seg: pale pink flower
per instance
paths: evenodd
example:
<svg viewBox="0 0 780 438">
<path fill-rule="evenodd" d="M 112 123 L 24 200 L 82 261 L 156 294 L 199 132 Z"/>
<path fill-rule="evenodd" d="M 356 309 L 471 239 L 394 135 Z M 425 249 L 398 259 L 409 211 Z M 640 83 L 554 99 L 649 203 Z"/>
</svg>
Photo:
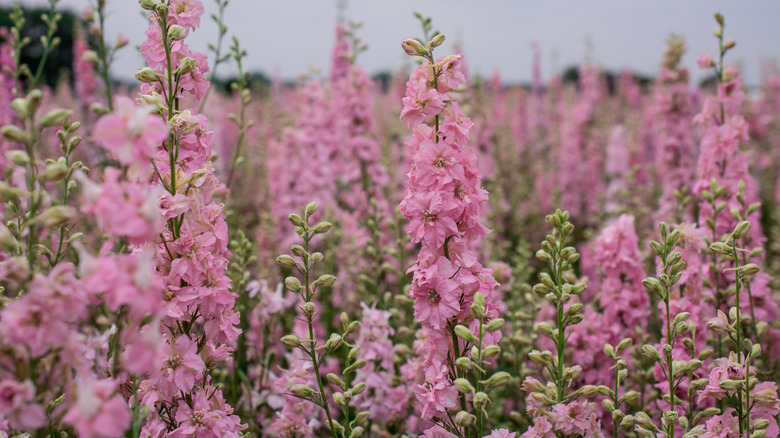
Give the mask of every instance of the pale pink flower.
<svg viewBox="0 0 780 438">
<path fill-rule="evenodd" d="M 77 432 L 79 437 L 88 438 L 118 438 L 124 436 L 124 432 L 130 425 L 131 416 L 126 403 L 121 395 L 115 395 L 116 384 L 112 379 L 97 380 L 82 378 L 76 386 L 76 402 L 64 416 L 63 421 L 73 426 Z"/>
<path fill-rule="evenodd" d="M 506 429 L 494 429 L 490 434 L 485 436 L 484 438 L 514 438 L 516 437 L 516 433 L 512 432 L 508 432 L 510 431 Z"/>
<path fill-rule="evenodd" d="M 3 379 L 0 383 L 0 418 L 4 418 L 13 429 L 22 430 L 34 430 L 44 426 L 47 420 L 46 414 L 43 408 L 35 402 L 35 388 L 30 380 L 26 380 L 22 383 L 12 379 Z"/>
<path fill-rule="evenodd" d="M 168 134 L 168 127 L 159 116 L 152 115 L 153 107 L 149 106 L 139 106 L 132 100 L 125 96 L 117 96 L 115 100 L 115 112 L 104 116 L 96 123 L 92 136 L 103 146 L 114 153 L 118 160 L 132 170 L 146 174 L 150 168 L 150 160 L 154 155 L 156 148 L 159 147 Z"/>
</svg>

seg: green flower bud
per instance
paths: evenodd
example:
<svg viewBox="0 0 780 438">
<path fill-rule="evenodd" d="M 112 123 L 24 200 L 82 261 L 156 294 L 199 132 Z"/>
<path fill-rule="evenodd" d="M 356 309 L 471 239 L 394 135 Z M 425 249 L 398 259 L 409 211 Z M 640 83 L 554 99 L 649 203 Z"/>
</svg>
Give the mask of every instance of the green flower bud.
<svg viewBox="0 0 780 438">
<path fill-rule="evenodd" d="M 332 373 L 328 373 L 325 378 L 329 381 L 328 382 L 343 389 L 345 388 L 345 382 L 336 375 Z"/>
<path fill-rule="evenodd" d="M 317 234 L 322 234 L 327 232 L 332 228 L 332 224 L 329 222 L 320 222 L 314 227 L 312 231 Z"/>
<path fill-rule="evenodd" d="M 281 343 L 289 348 L 296 348 L 300 346 L 301 346 L 301 342 L 297 336 L 293 335 L 287 335 L 281 338 Z"/>
<path fill-rule="evenodd" d="M 9 161 L 18 166 L 26 166 L 30 162 L 30 158 L 26 152 L 19 150 L 11 150 L 4 153 Z"/>
<path fill-rule="evenodd" d="M 187 32 L 185 28 L 179 25 L 173 24 L 168 29 L 168 38 L 173 41 L 177 41 L 186 38 Z"/>
<path fill-rule="evenodd" d="M 358 395 L 363 392 L 364 392 L 366 388 L 366 384 L 364 382 L 360 382 L 353 387 L 351 391 L 353 395 Z"/>
<path fill-rule="evenodd" d="M 468 380 L 464 378 L 458 378 L 452 383 L 458 391 L 463 394 L 471 394 L 474 392 L 474 388 Z"/>
<path fill-rule="evenodd" d="M 142 9 L 150 11 L 154 10 L 156 5 L 156 1 L 154 0 L 139 0 L 139 5 L 140 5 Z"/>
<path fill-rule="evenodd" d="M 503 326 L 505 322 L 504 319 L 500 318 L 496 318 L 492 320 L 485 326 L 485 330 L 488 332 L 494 332 L 500 330 Z"/>
<path fill-rule="evenodd" d="M 475 424 L 477 420 L 475 416 L 471 414 L 467 411 L 459 411 L 455 417 L 455 422 L 457 426 L 462 428 L 466 428 Z"/>
<path fill-rule="evenodd" d="M 460 338 L 464 340 L 473 344 L 477 344 L 478 340 L 470 330 L 466 327 L 462 325 L 457 325 L 454 329 L 455 334 Z"/>
<path fill-rule="evenodd" d="M 648 344 L 646 344 L 642 346 L 642 350 L 645 355 L 656 361 L 662 361 L 662 358 L 660 354 L 657 349 L 653 346 Z"/>
<path fill-rule="evenodd" d="M 10 142 L 23 143 L 27 143 L 29 140 L 29 135 L 16 126 L 12 125 L 6 125 L 0 129 L 0 135 L 5 139 Z"/>
<path fill-rule="evenodd" d="M 301 227 L 305 226 L 305 223 L 302 218 L 298 215 L 294 213 L 288 216 L 288 220 L 295 226 L 297 227 Z"/>
<path fill-rule="evenodd" d="M 318 208 L 318 204 L 315 202 L 311 202 L 305 206 L 305 214 L 307 217 L 310 216 L 316 212 Z"/>
<path fill-rule="evenodd" d="M 503 385 L 508 382 L 511 378 L 510 374 L 506 372 L 501 371 L 494 374 L 489 378 L 487 380 L 486 384 L 490 387 L 497 387 Z"/>
<path fill-rule="evenodd" d="M 295 396 L 301 398 L 306 398 L 310 396 L 316 392 L 307 386 L 303 384 L 296 384 L 291 387 L 291 393 Z"/>
<path fill-rule="evenodd" d="M 145 67 L 138 70 L 135 75 L 135 78 L 139 81 L 143 83 L 154 83 L 158 82 L 161 77 L 155 70 L 149 67 Z"/>
<path fill-rule="evenodd" d="M 333 285 L 336 281 L 336 277 L 332 275 L 328 274 L 322 274 L 315 282 L 315 284 L 320 286 L 323 287 L 329 287 Z"/>
<path fill-rule="evenodd" d="M 290 276 L 285 279 L 285 285 L 290 291 L 294 292 L 298 292 L 302 289 L 302 285 L 297 277 Z"/>
<path fill-rule="evenodd" d="M 72 113 L 72 111 L 64 109 L 54 109 L 46 114 L 40 121 L 40 126 L 46 128 L 46 127 L 61 126 L 67 117 L 69 117 Z"/>
<path fill-rule="evenodd" d="M 278 264 L 285 268 L 291 269 L 297 266 L 296 262 L 291 256 L 287 255 L 282 255 L 276 258 L 276 260 Z"/>
</svg>

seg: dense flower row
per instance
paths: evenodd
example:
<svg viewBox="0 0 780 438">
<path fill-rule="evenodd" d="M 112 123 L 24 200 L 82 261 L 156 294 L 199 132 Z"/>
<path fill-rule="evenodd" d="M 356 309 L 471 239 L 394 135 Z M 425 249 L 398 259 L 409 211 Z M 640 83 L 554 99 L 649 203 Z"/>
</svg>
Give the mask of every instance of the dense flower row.
<svg viewBox="0 0 780 438">
<path fill-rule="evenodd" d="M 40 88 L 40 74 L 19 63 L 25 14 L 15 11 L 10 29 L 0 31 L 0 172 L 0 436 L 165 437 L 313 436 L 467 438 L 654 436 L 689 437 L 780 437 L 779 235 L 780 139 L 780 71 L 767 68 L 761 93 L 747 93 L 738 69 L 723 62 L 736 45 L 725 37 L 724 17 L 716 15 L 718 52 L 698 58 L 711 83 L 695 90 L 682 61 L 687 49 L 681 37 L 670 37 L 655 82 L 642 86 L 627 71 L 609 81 L 595 64 L 582 66 L 575 85 L 557 76 L 543 84 L 537 42 L 531 88 L 504 85 L 498 76 L 484 82 L 468 80 L 464 54 L 433 57 L 445 39 L 420 15 L 425 39 L 403 41 L 403 51 L 421 61 L 410 75 L 401 74 L 380 86 L 359 65 L 359 25 L 339 18 L 329 77 L 314 73 L 294 85 L 274 81 L 268 89 L 252 91 L 238 40 L 223 54 L 225 0 L 217 0 L 220 32 L 211 57 L 193 50 L 187 42 L 205 12 L 200 0 L 138 1 L 150 21 L 140 48 L 146 65 L 138 71 L 139 89 L 127 94 L 111 84 L 109 70 L 114 51 L 128 45 L 125 37 L 107 45 L 104 36 L 107 2 L 100 0 L 75 33 L 73 90 Z M 235 62 L 240 72 L 231 96 L 209 91 L 209 73 L 222 62 Z M 44 54 L 57 46 L 51 33 L 43 37 Z M 48 17 L 50 29 L 57 27 L 56 0 Z"/>
</svg>

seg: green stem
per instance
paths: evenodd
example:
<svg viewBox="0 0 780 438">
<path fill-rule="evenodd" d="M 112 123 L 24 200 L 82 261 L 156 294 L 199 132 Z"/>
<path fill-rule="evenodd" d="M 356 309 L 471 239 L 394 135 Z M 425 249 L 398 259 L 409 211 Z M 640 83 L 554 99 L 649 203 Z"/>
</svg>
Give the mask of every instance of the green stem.
<svg viewBox="0 0 780 438">
<path fill-rule="evenodd" d="M 99 52 L 99 56 L 101 60 L 101 74 L 106 90 L 106 98 L 109 111 L 113 111 L 113 105 L 111 84 L 109 72 L 109 67 L 110 65 L 105 42 L 105 27 L 104 23 L 105 19 L 104 7 L 104 3 L 98 0 L 98 17 L 100 29 L 100 35 L 98 47 Z M 166 45 L 166 49 L 168 49 L 167 44 Z"/>
</svg>

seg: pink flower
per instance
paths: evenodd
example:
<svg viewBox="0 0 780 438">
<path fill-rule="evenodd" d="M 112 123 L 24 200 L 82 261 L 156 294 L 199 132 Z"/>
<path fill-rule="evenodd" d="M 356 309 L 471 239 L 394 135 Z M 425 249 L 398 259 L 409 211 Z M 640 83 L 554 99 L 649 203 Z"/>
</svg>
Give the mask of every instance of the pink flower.
<svg viewBox="0 0 780 438">
<path fill-rule="evenodd" d="M 446 325 L 447 320 L 457 315 L 460 310 L 460 302 L 459 284 L 450 278 L 457 272 L 449 260 L 442 256 L 434 264 L 423 270 L 417 272 L 410 291 L 410 296 L 416 299 L 414 306 L 414 316 L 419 322 L 436 330 L 443 329 Z"/>
<path fill-rule="evenodd" d="M 702 53 L 699 57 L 697 61 L 699 67 L 703 69 L 707 69 L 712 67 L 713 65 L 713 59 L 712 54 L 708 53 Z"/>
<path fill-rule="evenodd" d="M 401 120 L 406 119 L 409 128 L 413 128 L 423 123 L 425 119 L 440 113 L 444 106 L 442 97 L 437 90 L 428 87 L 428 83 L 423 76 L 416 80 L 413 76 L 407 84 L 407 95 L 403 99 L 403 108 L 400 116 Z"/>
<path fill-rule="evenodd" d="M 12 379 L 3 379 L 0 383 L 0 417 L 7 420 L 12 429 L 23 430 L 34 430 L 44 426 L 47 420 L 45 412 L 41 406 L 35 402 L 35 388 L 30 380 L 26 380 L 22 383 Z"/>
<path fill-rule="evenodd" d="M 185 400 L 180 400 L 175 419 L 180 425 L 170 434 L 170 438 L 236 438 L 240 436 L 238 432 L 247 427 L 241 425 L 237 417 L 231 415 L 233 411 L 231 407 L 225 404 L 220 395 L 208 397 L 215 392 L 211 391 L 199 391 L 192 396 L 192 408 Z"/>
<path fill-rule="evenodd" d="M 449 380 L 447 367 L 444 363 L 439 366 L 433 366 L 428 368 L 425 374 L 426 382 L 422 385 L 416 385 L 414 390 L 416 398 L 422 405 L 422 409 L 420 414 L 423 419 L 428 420 L 448 409 L 455 407 L 457 403 L 458 392 Z"/>
<path fill-rule="evenodd" d="M 407 230 L 411 237 L 413 242 L 422 242 L 427 246 L 442 247 L 447 237 L 459 234 L 455 220 L 457 212 L 457 208 L 454 202 L 453 196 L 446 193 L 434 192 L 410 192 L 401 204 L 401 210 L 410 220 Z"/>
<path fill-rule="evenodd" d="M 127 406 L 121 395 L 114 395 L 116 384 L 112 379 L 97 380 L 82 378 L 76 386 L 76 402 L 64 416 L 63 421 L 73 426 L 76 430 L 79 437 L 88 438 L 118 438 L 123 436 L 130 423 L 131 416 Z"/>
<path fill-rule="evenodd" d="M 719 400 L 729 393 L 728 391 L 720 387 L 720 383 L 724 380 L 745 380 L 745 369 L 738 359 L 736 353 L 731 352 L 728 358 L 723 357 L 715 359 L 716 366 L 712 369 L 708 378 L 708 383 L 706 387 L 698 392 L 699 396 L 699 402 L 707 398 L 711 397 Z"/>
<path fill-rule="evenodd" d="M 497 430 L 493 430 L 490 434 L 485 436 L 484 438 L 514 438 L 516 437 L 516 433 L 512 432 L 510 432 L 506 429 L 495 429 Z"/>
<path fill-rule="evenodd" d="M 75 175 L 84 188 L 85 202 L 82 206 L 82 211 L 86 214 L 96 217 L 97 221 L 102 233 L 112 236 L 119 236 L 126 237 L 131 244 L 138 245 L 151 241 L 158 235 L 162 228 L 162 220 L 156 200 L 158 187 L 143 185 L 126 180 L 122 175 L 121 170 L 114 168 L 106 168 L 104 176 L 104 182 L 102 186 L 96 184 L 80 172 Z"/>
<path fill-rule="evenodd" d="M 169 11 L 169 15 L 175 23 L 185 28 L 194 29 L 200 26 L 201 17 L 204 12 L 204 8 L 202 4 L 199 0 L 174 0 L 170 2 Z"/>
<path fill-rule="evenodd" d="M 699 437 L 704 438 L 738 438 L 741 436 L 738 419 L 734 414 L 734 408 L 729 408 L 722 414 L 711 417 L 706 421 L 705 432 Z"/>
<path fill-rule="evenodd" d="M 552 426 L 549 422 L 546 417 L 542 416 L 534 417 L 534 425 L 528 429 L 525 433 L 522 434 L 520 438 L 553 438 L 556 436 L 552 429 Z"/>
<path fill-rule="evenodd" d="M 425 430 L 421 436 L 423 438 L 456 438 L 457 436 L 438 426 L 435 426 Z"/>
<path fill-rule="evenodd" d="M 584 436 L 591 436 L 592 432 L 601 428 L 597 424 L 598 420 L 594 403 L 577 401 L 567 404 L 560 403 L 553 406 L 551 415 L 555 430 L 561 432 L 565 435 L 576 434 Z"/>
<path fill-rule="evenodd" d="M 146 174 L 150 168 L 149 160 L 153 157 L 155 150 L 168 135 L 168 127 L 159 116 L 150 114 L 153 108 L 149 106 L 139 106 L 132 100 L 125 96 L 117 96 L 115 100 L 115 112 L 104 116 L 96 123 L 93 135 L 95 139 L 107 149 L 113 152 L 119 161 L 133 170 Z"/>
<path fill-rule="evenodd" d="M 178 390 L 189 392 L 194 386 L 196 379 L 200 380 L 200 374 L 206 369 L 204 361 L 197 353 L 197 344 L 185 335 L 182 335 L 178 337 L 173 345 L 166 343 L 163 347 L 164 367 L 168 380 L 174 384 Z"/>
</svg>

